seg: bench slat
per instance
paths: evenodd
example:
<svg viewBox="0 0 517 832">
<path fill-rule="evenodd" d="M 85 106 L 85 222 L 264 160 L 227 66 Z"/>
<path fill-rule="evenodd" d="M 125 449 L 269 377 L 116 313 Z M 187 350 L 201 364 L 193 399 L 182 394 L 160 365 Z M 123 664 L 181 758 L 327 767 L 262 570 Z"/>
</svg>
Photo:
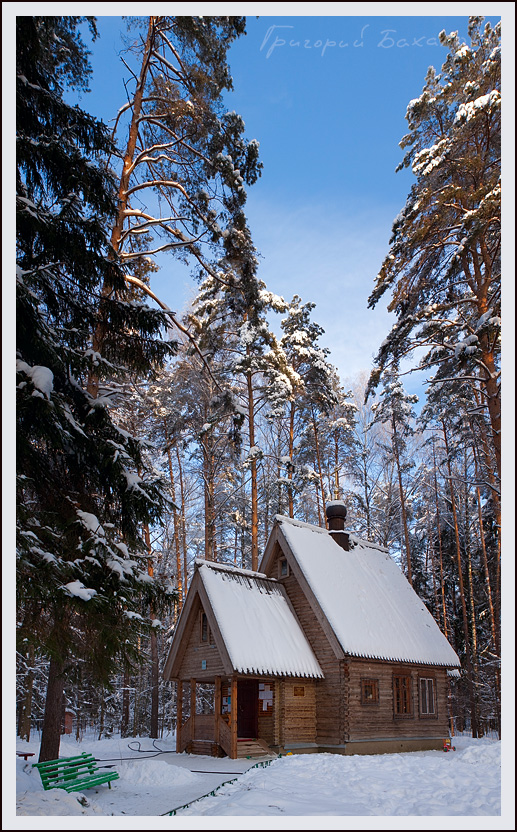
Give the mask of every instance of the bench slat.
<svg viewBox="0 0 517 832">
<path fill-rule="evenodd" d="M 108 783 L 113 780 L 118 779 L 119 775 L 116 773 L 108 775 L 102 775 L 98 777 L 89 778 L 84 780 L 78 780 L 69 784 L 64 784 L 59 787 L 66 790 L 67 792 L 80 791 L 91 788 L 97 785 L 101 785 L 105 783 Z"/>
<path fill-rule="evenodd" d="M 95 763 L 96 761 L 93 755 L 83 752 L 82 754 L 67 758 L 59 758 L 55 760 L 41 762 L 33 764 L 34 766 L 40 768 L 39 769 L 47 767 L 53 767 L 71 764 L 78 762 L 90 762 Z"/>
<path fill-rule="evenodd" d="M 101 773 L 96 766 L 96 761 L 93 755 L 83 752 L 81 755 L 33 764 L 39 771 L 44 789 L 62 788 L 69 792 L 78 791 L 118 779 L 119 775 L 115 772 Z"/>
</svg>

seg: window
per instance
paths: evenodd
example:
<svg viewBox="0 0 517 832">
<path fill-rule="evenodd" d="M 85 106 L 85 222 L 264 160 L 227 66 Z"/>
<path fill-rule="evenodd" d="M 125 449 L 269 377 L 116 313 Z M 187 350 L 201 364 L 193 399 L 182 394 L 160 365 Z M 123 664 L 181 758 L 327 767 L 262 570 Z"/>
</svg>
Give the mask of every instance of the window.
<svg viewBox="0 0 517 832">
<path fill-rule="evenodd" d="M 209 642 L 209 630 L 207 618 L 206 614 L 203 612 L 201 612 L 200 629 L 200 636 L 202 642 Z"/>
<path fill-rule="evenodd" d="M 288 576 L 289 572 L 289 569 L 287 561 L 284 557 L 279 560 L 279 577 L 284 577 Z"/>
<path fill-rule="evenodd" d="M 379 702 L 379 697 L 378 680 L 366 679 L 361 679 L 361 704 L 375 704 Z"/>
<path fill-rule="evenodd" d="M 393 679 L 394 701 L 394 712 L 395 716 L 408 716 L 412 715 L 411 677 L 410 675 L 394 675 Z"/>
<path fill-rule="evenodd" d="M 419 679 L 420 695 L 420 715 L 430 715 L 434 716 L 436 714 L 435 701 L 434 678 L 421 678 Z"/>
</svg>

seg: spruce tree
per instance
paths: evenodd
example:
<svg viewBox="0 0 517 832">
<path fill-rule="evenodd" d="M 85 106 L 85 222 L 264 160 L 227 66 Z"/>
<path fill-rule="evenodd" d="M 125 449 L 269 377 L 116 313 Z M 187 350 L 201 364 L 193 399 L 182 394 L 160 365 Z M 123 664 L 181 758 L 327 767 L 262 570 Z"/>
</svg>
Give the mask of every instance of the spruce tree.
<svg viewBox="0 0 517 832">
<path fill-rule="evenodd" d="M 140 537 L 141 525 L 158 519 L 164 503 L 163 484 L 153 471 L 147 471 L 139 442 L 117 424 L 116 412 L 127 372 L 150 374 L 174 348 L 158 338 L 165 321 L 163 315 L 127 299 L 123 270 L 110 249 L 106 232 L 116 215 L 114 177 L 105 166 L 106 155 L 114 150 L 104 125 L 79 108 L 67 105 L 63 97 L 64 86 L 85 90 L 89 71 L 85 46 L 78 34 L 79 17 L 17 17 L 17 417 L 18 605 L 19 643 L 24 652 L 30 644 L 50 660 L 40 761 L 58 757 L 65 682 L 83 666 L 99 683 L 107 683 L 116 657 L 122 654 L 130 661 L 139 630 L 144 626 L 142 611 L 159 589 L 147 574 L 145 547 Z M 118 294 L 105 299 L 111 336 L 108 349 L 103 355 L 91 349 L 96 322 L 100 288 L 108 282 Z M 100 379 L 99 397 L 92 399 L 85 387 L 93 370 Z M 95 21 L 87 19 L 95 36 Z"/>
</svg>

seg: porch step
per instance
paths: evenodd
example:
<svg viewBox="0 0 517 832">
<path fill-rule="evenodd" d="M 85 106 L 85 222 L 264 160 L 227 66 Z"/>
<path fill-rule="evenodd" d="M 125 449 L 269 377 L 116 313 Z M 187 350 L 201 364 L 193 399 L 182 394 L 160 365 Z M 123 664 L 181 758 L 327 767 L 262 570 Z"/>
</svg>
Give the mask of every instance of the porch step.
<svg viewBox="0 0 517 832">
<path fill-rule="evenodd" d="M 274 756 L 273 753 L 265 741 L 258 739 L 247 739 L 245 740 L 238 740 L 237 745 L 237 754 L 238 758 L 254 758 L 268 756 Z"/>
<path fill-rule="evenodd" d="M 225 756 L 224 752 L 217 743 L 207 740 L 191 740 L 186 747 L 186 753 L 206 756 L 219 757 Z"/>
</svg>

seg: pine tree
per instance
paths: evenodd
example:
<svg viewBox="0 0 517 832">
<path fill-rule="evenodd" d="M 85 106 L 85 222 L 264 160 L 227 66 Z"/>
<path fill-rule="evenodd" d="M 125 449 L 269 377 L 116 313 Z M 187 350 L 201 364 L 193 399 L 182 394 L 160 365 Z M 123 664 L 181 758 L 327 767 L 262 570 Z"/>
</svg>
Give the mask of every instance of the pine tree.
<svg viewBox="0 0 517 832">
<path fill-rule="evenodd" d="M 378 351 L 377 366 L 372 373 L 370 387 L 377 386 L 382 370 L 419 347 L 427 349 L 419 367 L 438 369 L 432 383 L 440 386 L 450 378 L 464 378 L 477 392 L 490 424 L 489 440 L 497 479 L 501 473 L 500 330 L 501 254 L 500 245 L 501 101 L 500 24 L 482 26 L 482 17 L 469 18 L 470 45 L 460 43 L 457 33 L 440 33 L 440 42 L 450 51 L 439 75 L 431 66 L 421 96 L 410 102 L 406 116 L 410 130 L 401 143 L 402 148 L 409 148 L 400 167 L 411 166 L 416 179 L 403 210 L 394 222 L 389 252 L 378 275 L 368 304 L 373 308 L 387 290 L 393 294 L 388 308 L 397 314 L 397 321 Z"/>
<path fill-rule="evenodd" d="M 246 426 L 248 450 L 242 464 L 250 471 L 250 491 L 251 566 L 255 571 L 258 567 L 259 545 L 258 467 L 264 452 L 258 445 L 258 421 L 261 413 L 267 411 L 273 419 L 291 395 L 295 376 L 278 341 L 270 329 L 266 316 L 269 310 L 286 311 L 286 302 L 269 291 L 257 275 L 258 262 L 248 226 L 241 206 L 237 203 L 234 222 L 224 239 L 226 255 L 219 262 L 216 274 L 205 279 L 195 300 L 189 320 L 196 339 L 211 363 L 214 359 L 230 368 L 231 382 L 220 390 L 221 397 L 226 396 L 234 410 L 236 420 Z"/>
<path fill-rule="evenodd" d="M 406 556 L 406 574 L 410 584 L 412 584 L 412 568 L 411 545 L 407 512 L 407 503 L 403 481 L 403 467 L 407 470 L 408 466 L 403 464 L 403 456 L 406 449 L 406 440 L 413 432 L 411 421 L 415 415 L 412 404 L 418 402 L 418 397 L 414 395 L 407 395 L 395 371 L 384 374 L 383 387 L 379 403 L 371 407 L 375 410 L 376 420 L 387 425 L 390 438 L 389 452 L 395 463 L 397 476 L 399 495 L 401 518 Z"/>
<path fill-rule="evenodd" d="M 121 399 L 121 385 L 128 371 L 150 374 L 173 349 L 157 337 L 166 321 L 162 314 L 126 301 L 124 272 L 109 254 L 106 230 L 116 213 L 114 179 L 105 166 L 106 155 L 114 150 L 103 124 L 63 100 L 63 84 L 85 90 L 88 73 L 87 52 L 77 32 L 80 17 L 17 17 L 17 462 L 19 643 L 23 650 L 31 644 L 50 660 L 40 761 L 58 757 L 65 682 L 83 665 L 99 683 L 108 683 L 115 656 L 133 657 L 135 640 L 145 623 L 140 608 L 158 594 L 159 585 L 149 579 L 140 532 L 142 523 L 153 523 L 164 506 L 163 482 L 146 468 L 139 442 L 118 426 L 112 412 Z M 109 349 L 102 356 L 92 349 L 91 336 L 94 329 L 100 289 L 107 282 L 117 289 L 117 296 L 105 301 L 112 336 Z M 109 375 L 111 381 L 94 401 L 85 389 L 92 370 L 102 379 Z M 95 22 L 89 18 L 90 28 L 95 35 Z"/>
<path fill-rule="evenodd" d="M 152 16 L 129 21 L 137 30 L 137 37 L 129 51 L 136 53 L 140 68 L 132 73 L 135 86 L 130 98 L 117 115 L 113 136 L 119 135 L 128 115 L 127 135 L 118 190 L 118 209 L 111 236 L 111 247 L 126 265 L 125 279 L 138 296 L 149 295 L 166 309 L 149 287 L 149 272 L 156 269 L 154 255 L 164 251 L 200 265 L 203 271 L 210 272 L 209 259 L 222 243 L 224 226 L 237 205 L 242 206 L 246 198 L 243 182 L 253 183 L 260 174 L 257 141 L 245 142 L 242 136 L 245 124 L 235 112 L 223 113 L 221 93 L 233 86 L 226 60 L 226 53 L 234 39 L 245 32 L 245 19 L 241 17 L 196 17 Z M 117 288 L 105 280 L 93 345 L 98 352 L 111 335 L 104 302 Z M 185 336 L 189 334 L 171 311 L 167 310 L 169 319 Z M 93 373 L 89 381 L 89 391 L 95 396 L 97 378 Z"/>
<path fill-rule="evenodd" d="M 330 415 L 340 401 L 336 380 L 335 368 L 328 361 L 329 350 L 318 343 L 325 330 L 310 317 L 315 306 L 312 302 L 303 303 L 300 297 L 295 295 L 288 307 L 287 314 L 281 325 L 283 332 L 280 346 L 294 372 L 293 381 L 293 393 L 289 398 L 287 409 L 287 452 L 282 459 L 287 474 L 285 478 L 289 502 L 289 515 L 294 517 L 295 493 L 310 482 L 317 485 L 318 522 L 325 526 L 325 506 L 327 495 L 324 481 L 319 420 Z M 299 438 L 299 460 L 294 459 L 297 434 Z"/>
</svg>

